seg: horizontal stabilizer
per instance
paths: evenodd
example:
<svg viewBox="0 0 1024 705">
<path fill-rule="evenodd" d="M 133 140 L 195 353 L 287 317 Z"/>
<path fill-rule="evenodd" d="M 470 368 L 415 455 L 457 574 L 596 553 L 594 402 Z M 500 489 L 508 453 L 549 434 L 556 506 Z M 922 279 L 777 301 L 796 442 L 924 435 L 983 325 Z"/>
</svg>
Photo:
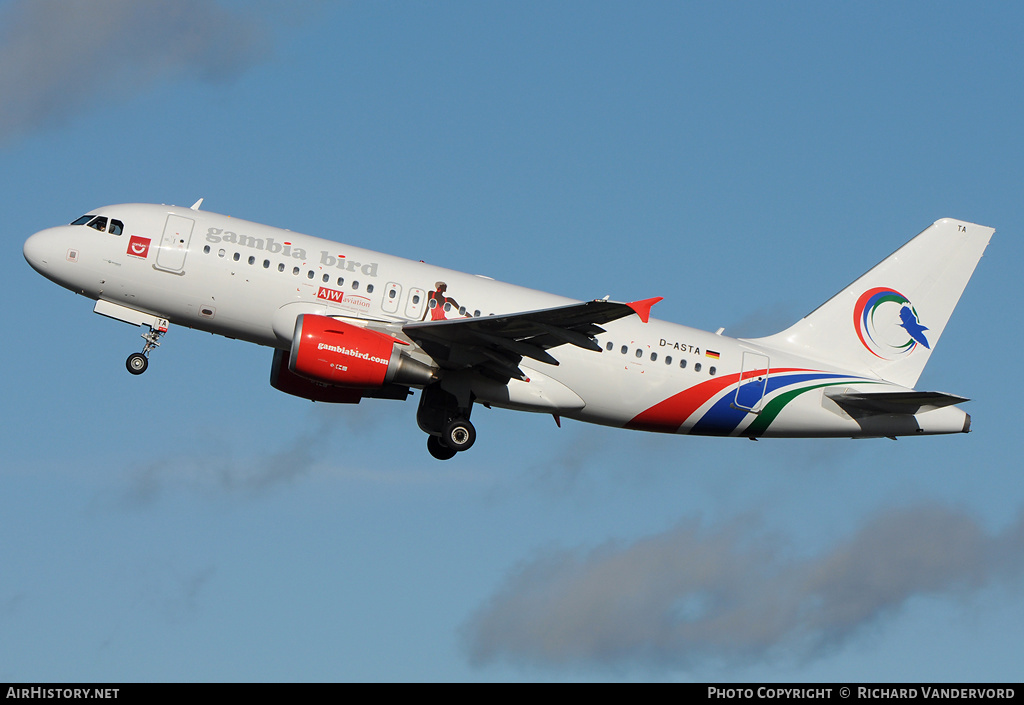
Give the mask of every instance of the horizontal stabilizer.
<svg viewBox="0 0 1024 705">
<path fill-rule="evenodd" d="M 920 412 L 966 402 L 967 398 L 940 392 L 927 392 L 909 391 L 905 392 L 847 393 L 829 390 L 825 392 L 826 396 L 834 401 L 842 407 L 851 407 L 876 413 L 899 414 L 916 414 Z"/>
</svg>

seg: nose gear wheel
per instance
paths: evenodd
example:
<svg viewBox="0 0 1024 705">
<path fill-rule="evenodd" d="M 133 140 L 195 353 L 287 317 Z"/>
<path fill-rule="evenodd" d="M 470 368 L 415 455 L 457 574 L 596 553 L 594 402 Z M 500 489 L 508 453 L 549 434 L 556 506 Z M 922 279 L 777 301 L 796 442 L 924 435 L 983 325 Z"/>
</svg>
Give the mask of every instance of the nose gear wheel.
<svg viewBox="0 0 1024 705">
<path fill-rule="evenodd" d="M 160 345 L 160 338 L 168 331 L 168 321 L 165 319 L 157 319 L 154 325 L 147 326 L 149 330 L 141 336 L 146 342 L 142 352 L 131 353 L 126 360 L 126 368 L 132 375 L 140 375 L 145 372 L 148 367 L 148 357 L 152 350 Z"/>
</svg>

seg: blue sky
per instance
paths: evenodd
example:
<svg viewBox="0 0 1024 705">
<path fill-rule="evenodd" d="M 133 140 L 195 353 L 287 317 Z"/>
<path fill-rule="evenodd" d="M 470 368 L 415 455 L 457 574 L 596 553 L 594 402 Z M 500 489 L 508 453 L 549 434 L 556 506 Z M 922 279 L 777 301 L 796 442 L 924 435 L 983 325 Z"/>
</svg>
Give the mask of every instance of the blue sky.
<svg viewBox="0 0 1024 705">
<path fill-rule="evenodd" d="M 475 3 L 71 2 L 13 0 L 0 4 L 0 161 L 6 179 L 2 294 L 6 302 L 0 484 L 0 681 L 392 680 L 1018 681 L 1024 656 L 1024 483 L 1020 481 L 1019 354 L 1024 173 L 1022 8 L 1008 3 Z M 655 316 L 733 335 L 767 335 L 795 321 L 939 217 L 961 218 L 998 229 L 920 381 L 920 387 L 969 396 L 974 433 L 893 441 L 705 439 L 621 431 L 479 408 L 474 450 L 442 465 L 428 456 L 412 402 L 369 401 L 353 407 L 313 406 L 269 387 L 270 350 L 173 328 L 142 378 L 126 374 L 123 358 L 141 347 L 138 329 L 91 314 L 91 303 L 43 280 L 21 258 L 25 237 L 102 205 L 134 201 L 191 204 L 203 196 L 204 208 L 583 299 L 663 297 Z"/>
</svg>

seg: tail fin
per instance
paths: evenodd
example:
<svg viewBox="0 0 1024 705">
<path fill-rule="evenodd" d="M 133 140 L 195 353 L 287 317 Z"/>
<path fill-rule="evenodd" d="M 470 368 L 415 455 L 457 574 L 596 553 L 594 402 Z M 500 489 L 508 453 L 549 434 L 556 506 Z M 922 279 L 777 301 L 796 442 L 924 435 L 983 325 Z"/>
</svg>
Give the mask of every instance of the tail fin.
<svg viewBox="0 0 1024 705">
<path fill-rule="evenodd" d="M 761 346 L 792 352 L 808 358 L 826 361 L 848 371 L 868 374 L 907 387 L 914 387 L 995 229 L 952 219 L 943 219 L 936 222 L 842 291 L 785 331 L 753 342 Z"/>
</svg>

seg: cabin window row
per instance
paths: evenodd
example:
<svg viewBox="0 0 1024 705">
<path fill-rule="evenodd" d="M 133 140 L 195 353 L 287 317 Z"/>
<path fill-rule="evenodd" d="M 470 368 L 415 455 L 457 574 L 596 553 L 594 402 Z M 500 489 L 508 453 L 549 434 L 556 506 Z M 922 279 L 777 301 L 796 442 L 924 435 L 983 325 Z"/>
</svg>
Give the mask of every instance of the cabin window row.
<svg viewBox="0 0 1024 705">
<path fill-rule="evenodd" d="M 321 278 L 322 282 L 327 284 L 331 283 L 331 274 L 324 273 Z M 270 270 L 272 262 L 269 259 L 262 260 L 262 268 Z M 302 267 L 294 266 L 290 272 L 295 276 L 301 275 Z M 282 273 L 286 272 L 287 268 L 286 263 L 278 263 L 277 267 L 277 271 Z M 350 282 L 350 287 L 354 290 L 358 290 L 360 286 L 359 280 L 354 280 Z M 317 276 L 315 270 L 307 270 L 306 277 L 311 280 Z M 258 262 L 255 256 L 249 256 L 246 262 L 250 265 L 254 265 Z M 344 286 L 345 282 L 345 277 L 338 277 L 335 282 L 337 286 Z M 241 253 L 235 252 L 232 256 L 233 261 L 240 262 L 242 257 Z M 217 253 L 220 258 L 225 258 L 228 252 L 222 248 Z M 366 292 L 371 294 L 374 290 L 374 285 L 369 283 L 366 287 Z M 206 245 L 203 250 L 205 254 L 210 254 L 212 250 L 210 246 Z"/>
<path fill-rule="evenodd" d="M 677 364 L 680 369 L 686 369 L 688 365 L 687 358 L 680 358 Z M 670 355 L 667 355 L 662 358 L 665 365 L 669 366 L 673 365 L 674 358 Z M 701 372 L 704 365 L 700 362 L 695 362 L 692 367 L 693 372 Z M 645 356 L 643 348 L 636 348 L 634 353 L 636 358 L 641 359 Z M 649 356 L 650 362 L 656 362 L 659 358 L 658 352 L 650 352 Z M 629 345 L 622 345 L 619 352 L 624 355 L 629 354 L 630 350 Z M 717 372 L 716 366 L 710 366 L 707 371 L 709 375 L 714 376 Z M 612 351 L 615 346 L 613 342 L 607 342 L 605 346 L 605 351 Z"/>
<path fill-rule="evenodd" d="M 465 306 L 458 306 L 458 314 L 463 317 L 475 317 L 477 318 L 482 316 L 482 312 L 478 309 L 472 312 L 472 315 Z M 449 302 L 445 302 L 442 307 L 445 313 L 451 313 L 454 309 L 453 305 Z M 430 298 L 428 301 L 428 309 L 434 309 L 438 307 L 438 301 L 434 298 Z M 493 313 L 489 313 L 488 316 L 493 316 Z M 417 301 L 413 303 L 419 303 Z"/>
</svg>

